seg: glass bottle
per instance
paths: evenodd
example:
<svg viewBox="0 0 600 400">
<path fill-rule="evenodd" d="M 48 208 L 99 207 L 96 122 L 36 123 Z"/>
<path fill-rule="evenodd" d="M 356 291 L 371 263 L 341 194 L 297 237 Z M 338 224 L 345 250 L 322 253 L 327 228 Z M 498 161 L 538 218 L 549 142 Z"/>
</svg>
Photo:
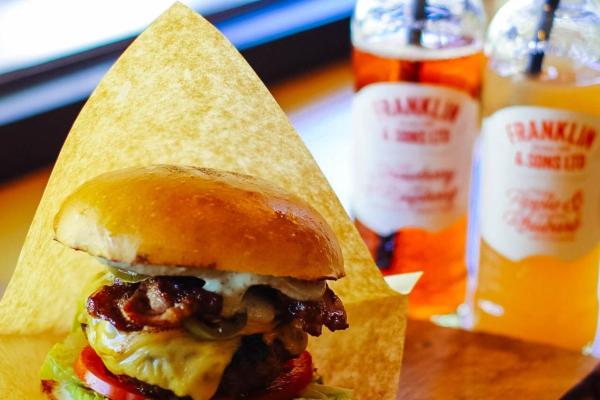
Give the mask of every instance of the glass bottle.
<svg viewBox="0 0 600 400">
<path fill-rule="evenodd" d="M 467 325 L 479 329 L 580 350 L 594 339 L 598 314 L 598 270 L 600 258 L 600 72 L 600 11 L 598 3 L 592 0 L 561 0 L 553 13 L 553 1 L 535 0 L 511 0 L 497 13 L 490 26 L 485 51 L 489 59 L 484 77 L 481 162 L 480 223 L 481 239 L 473 242 L 480 244 L 478 269 L 471 277 Z"/>
<path fill-rule="evenodd" d="M 465 246 L 470 160 L 473 142 L 478 132 L 479 99 L 484 61 L 483 46 L 485 19 L 481 2 L 476 0 L 459 1 L 443 0 L 418 1 L 410 0 L 358 0 L 352 22 L 353 65 L 356 91 L 353 104 L 354 150 L 352 210 L 357 227 L 381 270 L 387 275 L 422 270 L 424 274 L 410 296 L 409 314 L 414 317 L 425 318 L 454 311 L 464 298 L 466 277 Z"/>
</svg>

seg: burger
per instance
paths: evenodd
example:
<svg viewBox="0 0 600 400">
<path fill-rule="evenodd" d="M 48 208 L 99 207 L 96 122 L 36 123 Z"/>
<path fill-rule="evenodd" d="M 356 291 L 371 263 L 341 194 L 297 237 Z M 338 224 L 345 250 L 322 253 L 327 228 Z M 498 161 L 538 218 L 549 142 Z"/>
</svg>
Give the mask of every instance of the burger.
<svg viewBox="0 0 600 400">
<path fill-rule="evenodd" d="M 308 335 L 319 336 L 324 328 L 334 331 L 348 328 L 347 317 L 342 302 L 326 283 L 344 276 L 343 259 L 336 237 L 321 215 L 303 200 L 263 180 L 231 172 L 202 168 L 157 165 L 124 169 L 104 174 L 86 182 L 66 198 L 54 220 L 55 241 L 87 254 L 106 266 L 82 298 L 72 334 L 50 350 L 41 369 L 42 389 L 52 399 L 100 399 L 123 400 L 154 399 L 233 400 L 350 399 L 350 391 L 322 384 L 307 349 Z"/>
</svg>

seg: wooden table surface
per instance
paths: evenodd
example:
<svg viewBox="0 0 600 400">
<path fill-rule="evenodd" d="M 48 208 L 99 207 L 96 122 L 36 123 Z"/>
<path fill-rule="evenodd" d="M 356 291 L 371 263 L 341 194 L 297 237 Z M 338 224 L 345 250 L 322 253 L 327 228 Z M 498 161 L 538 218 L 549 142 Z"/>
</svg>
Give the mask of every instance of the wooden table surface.
<svg viewBox="0 0 600 400">
<path fill-rule="evenodd" d="M 399 399 L 557 399 L 587 374 L 598 361 L 574 352 L 491 335 L 461 331 L 439 327 L 427 322 L 409 320 Z M 350 134 L 351 72 L 346 62 L 312 72 L 275 86 L 271 89 L 312 152 L 343 203 L 347 208 L 350 191 Z M 49 168 L 0 185 L 0 283 L 6 282 L 16 262 L 22 242 L 49 175 Z"/>
<path fill-rule="evenodd" d="M 483 333 L 478 333 L 440 327 L 424 321 L 408 320 L 403 368 L 400 384 L 399 399 L 557 399 L 589 373 L 598 361 L 590 357 L 586 357 L 576 352 Z"/>
</svg>

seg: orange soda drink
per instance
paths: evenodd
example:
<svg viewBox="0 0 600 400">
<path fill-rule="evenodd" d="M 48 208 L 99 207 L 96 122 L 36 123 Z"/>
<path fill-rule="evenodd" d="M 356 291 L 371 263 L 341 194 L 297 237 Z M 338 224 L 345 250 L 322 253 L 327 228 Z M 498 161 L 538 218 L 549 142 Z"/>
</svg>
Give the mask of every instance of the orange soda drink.
<svg viewBox="0 0 600 400">
<path fill-rule="evenodd" d="M 592 348 L 598 321 L 598 274 L 600 255 L 600 11 L 594 2 L 562 0 L 556 10 L 549 40 L 543 46 L 543 63 L 537 73 L 531 73 L 531 41 L 544 2 L 513 0 L 502 8 L 491 23 L 487 46 L 489 59 L 485 74 L 482 98 L 483 114 L 480 184 L 478 265 L 470 279 L 468 327 L 573 349 Z"/>
<path fill-rule="evenodd" d="M 356 91 L 353 104 L 354 149 L 352 210 L 356 225 L 383 274 L 395 274 L 420 271 L 425 272 L 409 297 L 409 314 L 413 317 L 424 318 L 453 312 L 464 299 L 466 277 L 465 254 L 466 224 L 471 150 L 478 131 L 480 89 L 485 58 L 482 51 L 484 22 L 480 1 L 427 1 L 420 17 L 414 1 L 380 1 L 358 0 L 352 24 L 353 62 Z"/>
</svg>

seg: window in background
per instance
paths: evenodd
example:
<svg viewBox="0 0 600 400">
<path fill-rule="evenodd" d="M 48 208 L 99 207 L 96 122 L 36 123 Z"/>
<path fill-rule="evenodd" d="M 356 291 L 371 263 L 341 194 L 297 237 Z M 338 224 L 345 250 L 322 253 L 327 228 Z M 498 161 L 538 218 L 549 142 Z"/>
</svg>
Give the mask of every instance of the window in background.
<svg viewBox="0 0 600 400">
<path fill-rule="evenodd" d="M 171 5 L 173 0 L 10 0 L 6 0 L 0 3 L 0 75 L 41 64 L 125 39 L 134 36 Z M 203 14 L 209 15 L 252 3 L 256 3 L 260 0 L 186 0 L 182 2 Z"/>
<path fill-rule="evenodd" d="M 106 72 L 122 52 L 141 31 L 176 0 L 0 0 L 0 180 L 24 173 L 54 160 L 69 129 L 84 102 Z M 335 60 L 348 57 L 350 48 L 348 24 L 355 0 L 182 0 L 185 4 L 204 15 L 233 43 L 264 82 L 272 82 Z"/>
</svg>

